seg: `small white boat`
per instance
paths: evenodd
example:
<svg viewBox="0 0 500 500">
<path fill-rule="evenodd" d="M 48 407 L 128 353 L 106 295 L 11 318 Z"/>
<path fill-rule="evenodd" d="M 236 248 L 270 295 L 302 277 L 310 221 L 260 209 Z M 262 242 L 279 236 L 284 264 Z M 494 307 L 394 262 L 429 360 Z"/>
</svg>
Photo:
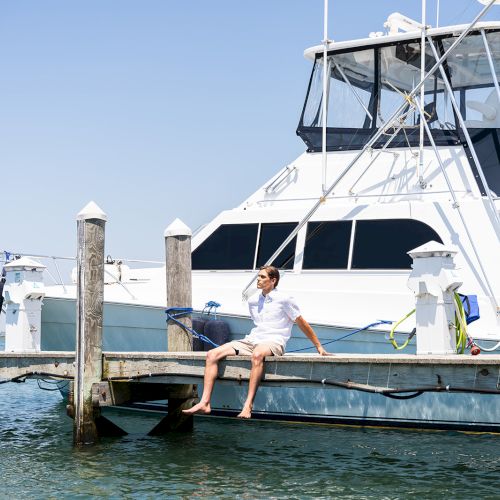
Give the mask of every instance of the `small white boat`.
<svg viewBox="0 0 500 500">
<path fill-rule="evenodd" d="M 412 263 L 407 251 L 432 240 L 456 247 L 463 293 L 477 295 L 481 318 L 469 326 L 469 335 L 486 350 L 500 345 L 500 243 L 500 85 L 500 22 L 476 22 L 466 25 L 422 29 L 422 24 L 395 13 L 386 22 L 387 33 L 353 41 L 331 42 L 305 50 L 305 56 L 313 65 L 297 131 L 308 151 L 277 172 L 239 206 L 223 212 L 193 235 L 193 306 L 200 312 L 210 299 L 222 304 L 217 315 L 229 322 L 232 338 L 240 338 L 252 328 L 246 304 L 241 297 L 255 288 L 253 281 L 257 268 L 270 261 L 284 271 L 279 287 L 296 297 L 303 313 L 332 352 L 389 353 L 394 350 L 387 338 L 390 326 L 383 322 L 354 334 L 359 329 L 382 320 L 397 321 L 414 307 L 414 295 L 407 285 Z M 282 389 L 262 388 L 257 397 L 254 414 L 261 417 L 325 422 L 488 430 L 500 430 L 500 397 L 492 395 L 425 394 L 410 401 L 390 400 L 377 395 L 341 390 Z M 165 266 L 131 269 L 125 262 L 110 261 L 106 266 L 104 329 L 104 350 L 165 351 Z M 75 339 L 75 287 L 71 285 L 46 286 L 42 312 L 42 350 L 73 350 Z M 241 407 L 244 394 L 238 387 L 224 387 L 214 393 L 214 413 L 232 415 Z M 308 348 L 308 341 L 296 330 L 288 346 L 288 352 Z M 411 317 L 398 331 L 397 338 L 405 340 L 415 326 Z M 425 41 L 425 57 L 421 56 L 422 36 Z M 406 349 L 414 353 L 413 340 Z"/>
</svg>

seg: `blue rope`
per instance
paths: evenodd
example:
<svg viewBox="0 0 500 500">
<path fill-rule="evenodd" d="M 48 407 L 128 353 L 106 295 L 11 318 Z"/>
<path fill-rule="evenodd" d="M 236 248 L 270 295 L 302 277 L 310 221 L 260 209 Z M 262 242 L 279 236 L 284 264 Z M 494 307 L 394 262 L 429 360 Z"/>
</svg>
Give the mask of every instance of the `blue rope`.
<svg viewBox="0 0 500 500">
<path fill-rule="evenodd" d="M 393 322 L 394 321 L 380 320 L 378 321 L 365 326 L 364 327 L 349 333 L 341 337 L 321 344 L 323 346 L 342 340 L 355 334 L 368 329 L 374 326 L 380 325 L 383 324 L 392 324 Z M 290 353 L 293 352 L 298 352 L 307 350 L 315 348 L 312 345 L 311 347 L 307 347 L 305 348 L 288 351 L 286 351 Z"/>
<path fill-rule="evenodd" d="M 219 347 L 219 345 L 214 342 L 204 335 L 197 332 L 176 319 L 176 318 L 184 316 L 193 312 L 193 308 L 185 307 L 172 307 L 165 310 L 167 316 L 167 320 L 170 320 L 190 333 L 196 338 L 215 347 Z M 173 313 L 173 311 L 177 311 L 177 313 Z"/>
<path fill-rule="evenodd" d="M 219 345 L 215 343 L 210 339 L 204 335 L 199 333 L 176 319 L 183 316 L 193 313 L 193 308 L 187 307 L 172 307 L 165 310 L 168 320 L 172 321 L 179 326 L 190 333 L 196 338 L 215 347 L 219 347 Z M 369 329 L 369 328 L 383 324 L 392 324 L 394 321 L 380 320 L 379 321 L 371 323 L 363 327 L 338 338 L 321 344 L 323 346 L 342 340 L 360 332 Z M 204 313 L 208 308 L 208 315 L 214 307 L 215 310 L 221 305 L 216 302 L 210 300 L 205 306 L 202 312 Z M 288 353 L 305 351 L 314 348 L 314 346 L 288 351 Z M 178 311 L 175 313 L 172 311 Z"/>
<path fill-rule="evenodd" d="M 210 301 L 205 304 L 205 306 L 202 311 L 202 314 L 206 314 L 205 313 L 209 315 L 213 312 L 215 321 L 217 318 L 217 308 L 221 306 L 221 304 L 214 301 Z"/>
</svg>

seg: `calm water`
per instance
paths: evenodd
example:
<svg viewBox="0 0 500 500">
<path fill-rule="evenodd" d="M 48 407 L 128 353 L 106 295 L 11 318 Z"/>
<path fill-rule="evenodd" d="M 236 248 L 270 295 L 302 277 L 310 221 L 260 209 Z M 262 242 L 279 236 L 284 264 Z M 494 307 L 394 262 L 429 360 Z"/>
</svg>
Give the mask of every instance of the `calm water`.
<svg viewBox="0 0 500 500">
<path fill-rule="evenodd" d="M 251 421 L 246 422 L 198 417 L 192 433 L 155 437 L 146 436 L 159 417 L 115 412 L 114 419 L 131 434 L 123 438 L 103 440 L 98 446 L 81 449 L 72 449 L 72 422 L 65 414 L 65 408 L 58 393 L 41 391 L 34 380 L 25 384 L 0 384 L 0 498 L 154 498 L 158 497 L 321 498 L 444 498 L 449 499 L 500 498 L 500 436 L 452 433 L 352 429 L 317 425 L 297 425 Z"/>
</svg>

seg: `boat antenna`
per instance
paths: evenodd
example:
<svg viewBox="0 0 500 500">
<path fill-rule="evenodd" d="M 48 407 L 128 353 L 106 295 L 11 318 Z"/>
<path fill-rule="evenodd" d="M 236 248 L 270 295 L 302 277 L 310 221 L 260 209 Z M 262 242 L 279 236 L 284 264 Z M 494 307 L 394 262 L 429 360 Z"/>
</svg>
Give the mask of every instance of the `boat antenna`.
<svg viewBox="0 0 500 500">
<path fill-rule="evenodd" d="M 425 116 L 421 114 L 420 119 L 419 152 L 417 167 L 417 174 L 419 183 L 421 188 L 425 190 L 426 184 L 423 177 L 424 161 L 424 139 L 425 135 L 424 122 Z M 426 0 L 422 0 L 421 39 L 421 56 L 420 81 L 422 82 L 425 77 L 425 66 L 426 44 Z M 425 111 L 425 85 L 422 85 L 420 92 L 420 101 Z"/>
<path fill-rule="evenodd" d="M 437 0 L 436 9 L 436 28 L 440 27 L 439 26 L 439 22 L 440 6 L 440 0 Z"/>
<path fill-rule="evenodd" d="M 325 195 L 327 188 L 326 182 L 327 166 L 327 124 L 328 102 L 328 87 L 330 75 L 328 73 L 329 66 L 327 62 L 327 58 L 328 48 L 330 41 L 328 38 L 328 0 L 324 0 L 324 25 L 323 48 L 323 89 L 322 112 L 322 194 Z"/>
</svg>

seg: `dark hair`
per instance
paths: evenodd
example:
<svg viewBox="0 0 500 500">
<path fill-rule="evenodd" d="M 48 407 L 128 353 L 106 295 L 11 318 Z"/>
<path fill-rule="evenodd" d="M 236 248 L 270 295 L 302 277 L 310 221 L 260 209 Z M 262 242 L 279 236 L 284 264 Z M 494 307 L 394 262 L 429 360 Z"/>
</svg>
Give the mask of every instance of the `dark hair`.
<svg viewBox="0 0 500 500">
<path fill-rule="evenodd" d="M 269 278 L 271 279 L 275 279 L 276 281 L 273 288 L 277 288 L 280 279 L 280 275 L 279 271 L 276 267 L 272 266 L 261 266 L 258 270 L 263 270 L 267 272 Z"/>
</svg>

